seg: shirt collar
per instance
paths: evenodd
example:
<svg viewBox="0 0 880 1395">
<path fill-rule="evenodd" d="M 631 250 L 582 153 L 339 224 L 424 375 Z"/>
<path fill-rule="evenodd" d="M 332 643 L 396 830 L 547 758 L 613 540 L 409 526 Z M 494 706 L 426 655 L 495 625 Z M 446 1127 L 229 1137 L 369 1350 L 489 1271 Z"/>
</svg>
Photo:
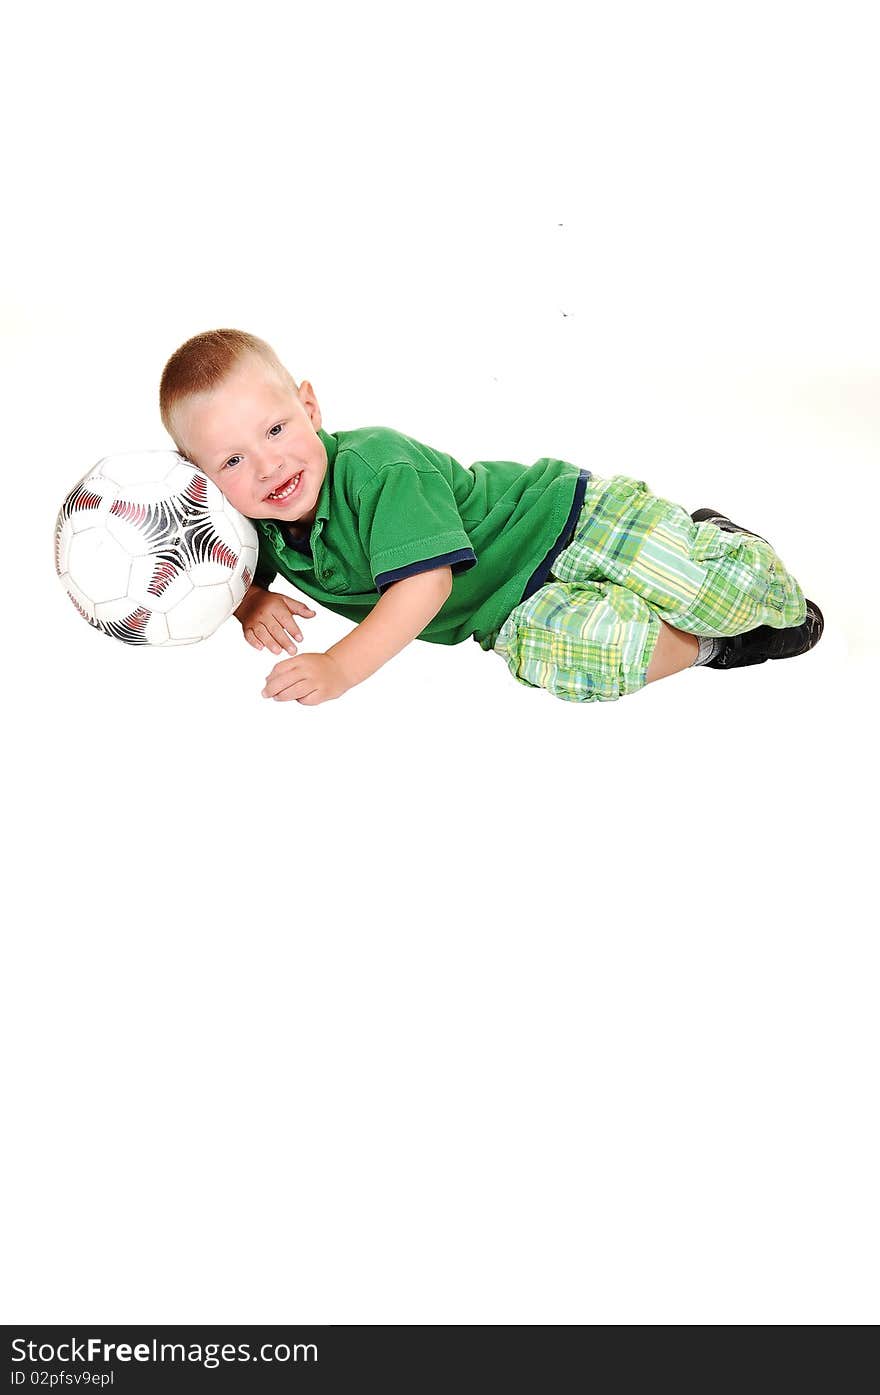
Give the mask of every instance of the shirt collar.
<svg viewBox="0 0 880 1395">
<path fill-rule="evenodd" d="M 338 444 L 336 437 L 318 427 L 317 434 L 325 447 L 327 454 L 327 466 L 316 506 L 316 520 L 327 520 L 330 516 L 331 475 L 337 452 Z"/>
</svg>

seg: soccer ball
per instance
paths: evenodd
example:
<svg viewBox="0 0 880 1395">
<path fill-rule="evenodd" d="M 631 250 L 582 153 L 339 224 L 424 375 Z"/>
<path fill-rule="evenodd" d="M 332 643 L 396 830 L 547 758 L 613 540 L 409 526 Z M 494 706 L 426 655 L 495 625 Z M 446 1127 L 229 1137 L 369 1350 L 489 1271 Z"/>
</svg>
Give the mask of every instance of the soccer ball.
<svg viewBox="0 0 880 1395">
<path fill-rule="evenodd" d="M 68 494 L 58 514 L 55 530 L 55 565 L 59 577 L 76 609 L 95 629 L 130 644 L 165 646 L 197 642 L 210 636 L 238 607 L 253 579 L 258 555 L 258 537 L 252 522 L 235 510 L 211 480 L 175 450 L 120 453 L 100 460 Z"/>
</svg>

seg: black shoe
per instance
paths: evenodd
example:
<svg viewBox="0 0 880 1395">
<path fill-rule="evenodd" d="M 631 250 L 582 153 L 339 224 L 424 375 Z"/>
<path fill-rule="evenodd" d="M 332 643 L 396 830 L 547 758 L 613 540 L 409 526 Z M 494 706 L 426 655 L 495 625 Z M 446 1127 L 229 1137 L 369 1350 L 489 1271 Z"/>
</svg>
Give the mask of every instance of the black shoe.
<svg viewBox="0 0 880 1395">
<path fill-rule="evenodd" d="M 721 640 L 722 647 L 718 655 L 704 666 L 710 668 L 728 669 L 761 663 L 769 659 L 782 659 L 802 654 L 815 647 L 821 637 L 824 627 L 824 618 L 818 605 L 806 598 L 807 613 L 805 619 L 800 625 L 779 629 L 764 625 L 737 636 L 726 637 Z"/>
<path fill-rule="evenodd" d="M 693 521 L 698 523 L 708 521 L 728 532 L 740 532 L 755 536 L 766 542 L 768 540 L 747 529 L 736 524 L 718 511 L 710 508 L 700 508 L 690 515 Z"/>
</svg>

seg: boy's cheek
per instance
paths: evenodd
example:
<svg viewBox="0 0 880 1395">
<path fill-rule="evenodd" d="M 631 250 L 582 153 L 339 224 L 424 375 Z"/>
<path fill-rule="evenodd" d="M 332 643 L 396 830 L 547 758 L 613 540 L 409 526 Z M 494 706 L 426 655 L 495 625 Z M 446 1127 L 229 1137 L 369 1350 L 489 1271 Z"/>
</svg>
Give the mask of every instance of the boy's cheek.
<svg viewBox="0 0 880 1395">
<path fill-rule="evenodd" d="M 241 512 L 246 514 L 253 503 L 253 498 L 247 490 L 240 485 L 221 484 L 218 479 L 218 485 L 227 500 Z"/>
</svg>

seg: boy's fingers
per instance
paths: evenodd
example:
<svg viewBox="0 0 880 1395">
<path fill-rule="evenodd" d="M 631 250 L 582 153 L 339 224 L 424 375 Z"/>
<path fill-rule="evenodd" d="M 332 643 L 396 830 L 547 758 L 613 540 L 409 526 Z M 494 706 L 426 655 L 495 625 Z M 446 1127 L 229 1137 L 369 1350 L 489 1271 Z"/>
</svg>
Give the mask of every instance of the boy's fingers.
<svg viewBox="0 0 880 1395">
<path fill-rule="evenodd" d="M 244 633 L 246 639 L 249 644 L 258 649 L 262 649 L 264 646 L 256 637 L 252 629 L 247 629 Z"/>
<path fill-rule="evenodd" d="M 299 641 L 302 642 L 302 634 L 299 628 L 292 620 L 290 615 L 286 615 L 283 619 L 279 618 L 276 623 L 275 634 L 283 643 L 289 634 Z"/>
<path fill-rule="evenodd" d="M 295 679 L 295 669 L 292 677 L 291 671 L 294 667 L 292 660 L 283 660 L 275 666 L 266 677 L 262 696 L 273 697 Z"/>
<path fill-rule="evenodd" d="M 276 617 L 271 621 L 271 630 L 275 637 L 282 646 L 290 652 L 295 652 L 295 646 L 293 646 L 291 636 L 295 627 L 292 624 L 288 615 L 283 621 Z"/>
<path fill-rule="evenodd" d="M 276 701 L 301 701 L 315 691 L 314 687 L 310 685 L 309 680 L 300 680 L 298 683 L 292 684 L 277 694 Z"/>
<path fill-rule="evenodd" d="M 278 625 L 274 631 L 275 636 L 282 647 L 289 653 L 294 656 L 297 651 L 296 645 L 292 641 L 282 626 Z"/>
<path fill-rule="evenodd" d="M 262 692 L 262 696 L 269 699 L 281 700 L 285 700 L 292 690 L 291 688 L 287 686 L 285 680 L 267 681 Z"/>
<path fill-rule="evenodd" d="M 271 625 L 272 631 L 278 640 L 287 648 L 287 632 L 293 635 L 297 640 L 302 641 L 302 635 L 297 626 L 291 622 L 290 612 L 284 611 L 280 613 L 273 613 L 270 618 L 266 621 L 267 625 Z"/>
<path fill-rule="evenodd" d="M 277 654 L 281 652 L 280 648 L 268 629 L 267 625 L 263 622 L 255 632 L 258 636 L 272 652 Z"/>
<path fill-rule="evenodd" d="M 315 689 L 314 680 L 306 676 L 301 676 L 295 670 L 278 672 L 274 669 L 266 681 L 262 695 L 266 697 L 284 701 L 297 700 L 303 695 Z"/>
</svg>

